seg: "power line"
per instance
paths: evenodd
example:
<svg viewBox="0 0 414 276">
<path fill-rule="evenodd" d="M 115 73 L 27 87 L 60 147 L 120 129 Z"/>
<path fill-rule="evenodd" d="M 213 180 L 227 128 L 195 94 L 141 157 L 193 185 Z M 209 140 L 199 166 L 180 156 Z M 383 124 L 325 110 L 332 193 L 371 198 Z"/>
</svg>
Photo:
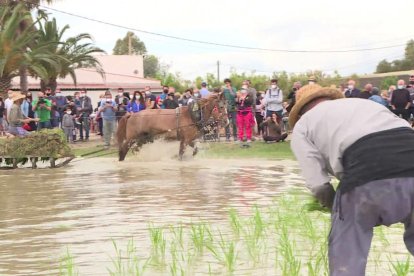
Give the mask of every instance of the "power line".
<svg viewBox="0 0 414 276">
<path fill-rule="evenodd" d="M 159 33 L 143 30 L 121 25 L 100 20 L 76 14 L 41 5 L 38 5 L 42 8 L 60 13 L 79 18 L 86 20 L 95 22 L 106 25 L 129 30 L 162 37 L 190 42 L 195 43 L 211 45 L 232 48 L 263 51 L 272 52 L 295 53 L 339 53 L 362 52 L 380 50 L 393 48 L 405 46 L 405 44 L 391 45 L 379 47 L 365 48 L 356 49 L 340 50 L 302 50 L 280 49 L 276 49 L 264 48 L 245 46 L 230 44 L 225 44 L 221 43 L 198 40 L 175 36 Z"/>
</svg>

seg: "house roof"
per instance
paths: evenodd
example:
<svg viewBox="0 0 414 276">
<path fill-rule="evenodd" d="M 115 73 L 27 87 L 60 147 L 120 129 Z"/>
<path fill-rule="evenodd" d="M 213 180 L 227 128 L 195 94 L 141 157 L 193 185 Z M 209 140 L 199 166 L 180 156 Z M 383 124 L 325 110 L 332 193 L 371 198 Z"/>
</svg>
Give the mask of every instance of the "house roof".
<svg viewBox="0 0 414 276">
<path fill-rule="evenodd" d="M 146 86 L 150 86 L 155 89 L 161 88 L 161 84 L 159 80 L 152 79 L 143 77 L 143 57 L 138 55 L 129 56 L 127 55 L 98 55 L 97 58 L 101 64 L 105 73 L 103 77 L 92 68 L 76 69 L 76 74 L 77 84 L 75 85 L 70 75 L 65 78 L 57 80 L 59 87 L 63 89 L 74 88 L 111 89 L 115 89 L 119 87 L 130 89 L 140 89 Z M 28 83 L 29 89 L 40 89 L 40 80 L 29 76 Z M 19 85 L 20 77 L 15 77 L 12 82 L 13 87 L 18 87 Z"/>
<path fill-rule="evenodd" d="M 407 76 L 414 75 L 414 70 L 409 70 L 407 71 L 399 71 L 384 73 L 379 73 L 369 74 L 358 76 L 359 79 L 372 78 L 382 78 L 392 76 Z"/>
</svg>

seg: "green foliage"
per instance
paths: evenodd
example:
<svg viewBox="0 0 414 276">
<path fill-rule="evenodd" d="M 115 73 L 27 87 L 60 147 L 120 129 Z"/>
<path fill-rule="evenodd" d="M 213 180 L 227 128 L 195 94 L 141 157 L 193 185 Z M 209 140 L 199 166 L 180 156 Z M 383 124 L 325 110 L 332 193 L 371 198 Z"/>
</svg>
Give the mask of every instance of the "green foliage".
<svg viewBox="0 0 414 276">
<path fill-rule="evenodd" d="M 76 85 L 76 77 L 75 70 L 81 68 L 95 68 L 103 76 L 104 72 L 100 63 L 94 55 L 97 53 L 103 53 L 105 52 L 101 49 L 92 45 L 92 43 L 85 41 L 92 40 L 92 37 L 86 33 L 82 33 L 75 36 L 63 39 L 65 32 L 69 29 L 69 25 L 65 25 L 60 31 L 57 25 L 55 17 L 51 21 L 39 21 L 38 27 L 39 29 L 39 37 L 37 41 L 38 45 L 47 45 L 45 48 L 49 56 L 58 62 L 58 66 L 52 66 L 47 62 L 41 61 L 42 66 L 46 69 L 46 75 L 38 76 L 35 71 L 30 73 L 41 78 L 41 85 L 43 89 L 51 83 L 52 90 L 55 90 L 56 78 L 63 78 L 70 75 Z"/>
<path fill-rule="evenodd" d="M 159 58 L 153 55 L 149 55 L 144 57 L 144 77 L 146 77 L 155 78 L 160 69 Z"/>
<path fill-rule="evenodd" d="M 134 54 L 143 55 L 147 52 L 146 48 L 145 43 L 138 38 L 133 32 L 127 32 L 126 36 L 122 39 L 117 40 L 113 50 L 113 54 L 116 55 L 123 55 Z M 129 42 L 131 46 L 131 47 L 130 51 L 129 49 Z"/>
<path fill-rule="evenodd" d="M 24 158 L 28 156 L 37 157 L 51 157 L 56 158 L 69 157 L 73 156 L 71 149 L 67 143 L 65 135 L 61 129 L 45 129 L 38 132 L 32 132 L 29 136 L 22 138 L 17 137 L 9 139 L 0 139 L 0 156 L 5 156 L 13 158 Z"/>
<path fill-rule="evenodd" d="M 379 62 L 377 66 L 376 72 L 378 73 L 382 73 L 400 71 L 410 70 L 414 69 L 414 40 L 412 39 L 407 42 L 403 59 L 398 59 L 391 62 L 389 62 L 385 59 Z"/>
<path fill-rule="evenodd" d="M 390 76 L 385 78 L 381 81 L 380 88 L 382 90 L 388 90 L 388 88 L 392 85 L 396 85 L 396 84 L 398 80 L 397 76 Z"/>
<path fill-rule="evenodd" d="M 52 68 L 60 67 L 55 58 L 48 53 L 47 48 L 50 43 L 42 44 L 36 43 L 40 34 L 35 30 L 35 26 L 41 18 L 33 22 L 32 16 L 24 4 L 19 4 L 13 8 L 9 6 L 0 6 L 0 93 L 5 91 L 10 85 L 11 79 L 18 75 L 18 71 L 21 66 L 25 66 L 32 72 L 39 76 L 43 77 L 47 75 L 47 68 L 43 65 L 47 64 Z"/>
</svg>

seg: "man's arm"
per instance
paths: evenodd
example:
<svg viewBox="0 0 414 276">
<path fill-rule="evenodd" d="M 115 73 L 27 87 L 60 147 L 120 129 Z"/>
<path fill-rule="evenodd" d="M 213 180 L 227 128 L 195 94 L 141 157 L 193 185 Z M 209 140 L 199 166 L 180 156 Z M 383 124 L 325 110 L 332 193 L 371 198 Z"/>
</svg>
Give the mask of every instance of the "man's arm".
<svg viewBox="0 0 414 276">
<path fill-rule="evenodd" d="M 299 125 L 296 125 L 292 136 L 291 147 L 300 165 L 305 181 L 307 188 L 311 190 L 312 194 L 321 202 L 321 204 L 327 207 L 332 207 L 332 205 L 335 193 L 333 190 L 332 185 L 329 184 L 330 178 L 328 174 L 326 162 L 319 151 L 306 135 L 306 130 Z"/>
</svg>

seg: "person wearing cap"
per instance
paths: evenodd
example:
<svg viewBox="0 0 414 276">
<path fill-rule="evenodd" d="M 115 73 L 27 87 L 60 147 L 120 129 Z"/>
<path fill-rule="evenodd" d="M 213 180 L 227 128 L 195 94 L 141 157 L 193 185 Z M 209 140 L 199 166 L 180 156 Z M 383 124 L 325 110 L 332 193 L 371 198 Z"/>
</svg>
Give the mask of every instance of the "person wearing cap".
<svg viewBox="0 0 414 276">
<path fill-rule="evenodd" d="M 33 121 L 38 121 L 38 119 L 34 119 L 26 117 L 23 113 L 21 107 L 21 103 L 22 105 L 24 98 L 25 100 L 25 95 L 24 95 L 19 92 L 13 92 L 13 93 L 10 99 L 14 102 L 10 110 L 9 117 L 8 116 L 9 124 L 8 132 L 13 135 L 21 137 L 25 137 L 31 133 L 29 132 L 23 128 L 23 124 L 28 124 Z"/>
<path fill-rule="evenodd" d="M 341 91 L 331 88 L 317 88 L 304 86 L 297 94 L 297 101 L 290 114 L 289 123 L 293 128 L 291 147 L 298 161 L 307 186 L 322 205 L 332 208 L 331 223 L 332 228 L 329 237 L 329 263 L 330 275 L 364 275 L 374 227 L 381 225 L 389 225 L 400 222 L 405 224 L 404 242 L 410 253 L 414 255 L 414 215 L 412 206 L 414 206 L 414 131 L 406 121 L 401 119 L 382 106 L 374 102 L 356 98 L 343 98 Z M 336 192 L 330 183 L 332 174 L 340 181 Z"/>
<path fill-rule="evenodd" d="M 208 89 L 207 88 L 207 84 L 206 82 L 202 82 L 201 84 L 201 88 L 199 92 L 201 96 L 201 98 L 206 98 L 208 97 L 210 93 Z"/>
</svg>

